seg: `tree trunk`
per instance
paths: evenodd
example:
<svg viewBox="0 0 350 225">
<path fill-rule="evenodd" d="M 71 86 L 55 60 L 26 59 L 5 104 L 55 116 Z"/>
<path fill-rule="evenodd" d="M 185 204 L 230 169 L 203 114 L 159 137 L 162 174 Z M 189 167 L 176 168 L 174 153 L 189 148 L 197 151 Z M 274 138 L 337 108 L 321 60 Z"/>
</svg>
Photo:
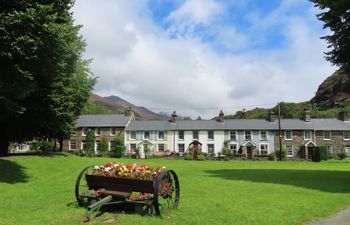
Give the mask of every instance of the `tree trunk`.
<svg viewBox="0 0 350 225">
<path fill-rule="evenodd" d="M 59 140 L 59 151 L 62 152 L 63 152 L 63 138 L 60 137 Z"/>
<path fill-rule="evenodd" d="M 55 137 L 52 141 L 54 142 L 52 150 L 54 152 L 56 152 L 57 146 L 57 141 Z"/>
<path fill-rule="evenodd" d="M 0 139 L 0 156 L 7 156 L 8 154 L 8 149 L 10 144 L 9 140 L 4 139 Z"/>
</svg>

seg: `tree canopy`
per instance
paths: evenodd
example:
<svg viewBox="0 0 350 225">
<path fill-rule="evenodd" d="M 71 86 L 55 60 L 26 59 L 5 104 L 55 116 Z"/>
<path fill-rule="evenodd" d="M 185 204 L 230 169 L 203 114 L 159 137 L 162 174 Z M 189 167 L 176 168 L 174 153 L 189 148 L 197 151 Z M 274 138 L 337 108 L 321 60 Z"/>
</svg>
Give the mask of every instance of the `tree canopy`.
<svg viewBox="0 0 350 225">
<path fill-rule="evenodd" d="M 324 22 L 324 28 L 329 28 L 332 32 L 332 34 L 321 37 L 328 41 L 328 46 L 331 50 L 326 53 L 326 59 L 335 65 L 340 66 L 340 68 L 347 72 L 350 72 L 350 1 L 348 0 L 309 0 L 314 3 L 316 8 L 317 7 L 324 11 L 317 15 L 318 19 Z"/>
<path fill-rule="evenodd" d="M 28 1 L 20 0 L 18 1 L 1 1 L 0 8 L 0 66 L 1 70 L 0 89 L 0 126 L 6 130 L 0 137 L 0 155 L 5 155 L 10 141 L 23 141 L 35 138 L 45 138 L 50 139 L 55 138 L 62 139 L 69 136 L 72 130 L 74 121 L 81 111 L 89 97 L 95 81 L 88 69 L 89 61 L 81 59 L 86 45 L 79 33 L 80 26 L 74 25 L 71 10 L 74 0 L 47 1 L 39 0 Z"/>
</svg>

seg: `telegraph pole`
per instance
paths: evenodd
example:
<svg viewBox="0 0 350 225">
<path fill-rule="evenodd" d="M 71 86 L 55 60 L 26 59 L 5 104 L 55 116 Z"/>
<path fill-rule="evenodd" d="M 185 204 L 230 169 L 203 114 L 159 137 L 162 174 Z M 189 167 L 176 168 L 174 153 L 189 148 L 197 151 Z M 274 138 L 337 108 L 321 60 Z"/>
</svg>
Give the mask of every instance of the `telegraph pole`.
<svg viewBox="0 0 350 225">
<path fill-rule="evenodd" d="M 282 161 L 282 140 L 281 125 L 281 117 L 280 102 L 278 102 L 278 132 L 279 140 L 280 156 L 280 161 Z"/>
</svg>

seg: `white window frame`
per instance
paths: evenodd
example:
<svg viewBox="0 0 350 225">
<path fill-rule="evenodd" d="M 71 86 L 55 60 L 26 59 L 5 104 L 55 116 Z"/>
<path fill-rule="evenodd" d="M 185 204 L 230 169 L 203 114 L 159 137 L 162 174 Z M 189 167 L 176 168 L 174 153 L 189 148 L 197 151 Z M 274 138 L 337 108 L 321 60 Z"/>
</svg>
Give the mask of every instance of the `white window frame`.
<svg viewBox="0 0 350 225">
<path fill-rule="evenodd" d="M 252 131 L 248 130 L 245 130 L 244 133 L 244 139 L 245 141 L 250 140 L 252 140 Z M 247 138 L 247 132 L 249 132 L 249 134 L 250 138 Z"/>
<path fill-rule="evenodd" d="M 95 152 L 98 151 L 99 151 L 99 150 L 101 146 L 100 145 L 101 145 L 101 141 L 95 141 L 95 150 L 94 148 Z M 98 148 L 99 145 L 99 149 Z"/>
<path fill-rule="evenodd" d="M 266 156 L 269 152 L 269 144 L 267 143 L 260 143 L 259 146 L 259 153 L 261 156 L 262 152 L 261 154 L 262 148 L 261 146 L 266 146 L 266 150 L 265 148 L 266 154 L 265 154 Z"/>
<path fill-rule="evenodd" d="M 178 152 L 180 153 L 180 145 L 183 146 L 183 151 L 181 151 L 181 153 L 184 153 L 185 151 L 185 144 L 179 143 L 178 146 Z"/>
<path fill-rule="evenodd" d="M 109 141 L 109 143 L 108 150 L 111 151 L 112 146 L 112 142 L 116 143 L 114 142 L 116 141 Z"/>
<path fill-rule="evenodd" d="M 158 151 L 165 151 L 165 144 L 161 143 L 157 145 L 158 149 Z M 160 146 L 163 146 L 163 150 L 160 150 Z"/>
<path fill-rule="evenodd" d="M 101 134 L 101 129 L 99 128 L 95 128 L 95 136 L 100 136 Z"/>
<path fill-rule="evenodd" d="M 210 154 L 215 154 L 215 145 L 213 144 L 207 144 L 207 153 Z M 213 147 L 212 152 L 209 152 L 209 146 L 212 146 Z"/>
<path fill-rule="evenodd" d="M 150 131 L 144 131 L 143 132 L 143 139 L 145 140 L 149 140 L 150 138 Z M 146 138 L 146 132 L 148 133 L 148 138 Z"/>
<path fill-rule="evenodd" d="M 237 154 L 238 152 L 238 144 L 236 143 L 231 143 L 233 144 L 229 144 L 229 148 L 232 154 Z M 231 147 L 231 146 L 235 146 L 235 150 L 232 148 Z M 235 151 L 237 152 L 234 152 Z"/>
<path fill-rule="evenodd" d="M 287 140 L 293 140 L 293 131 L 291 130 L 285 130 L 284 133 L 284 139 Z M 290 138 L 287 137 L 287 132 L 290 132 Z"/>
<path fill-rule="evenodd" d="M 233 131 L 231 130 L 229 134 L 230 136 L 230 140 L 237 140 L 237 131 Z M 234 137 L 234 138 L 231 137 L 235 136 Z"/>
<path fill-rule="evenodd" d="M 137 148 L 137 144 L 132 143 L 132 144 L 129 145 L 129 152 L 135 152 Z M 132 146 L 135 146 L 133 149 Z"/>
<path fill-rule="evenodd" d="M 259 140 L 262 141 L 267 141 L 268 139 L 268 131 L 267 130 L 263 130 L 259 132 Z M 263 139 L 261 134 L 263 133 L 261 132 L 265 132 L 266 137 L 267 138 Z"/>
<path fill-rule="evenodd" d="M 184 132 L 184 131 L 178 131 L 178 140 L 184 140 L 184 135 L 185 137 Z M 180 135 L 181 132 L 182 135 Z M 181 138 L 181 136 L 182 136 L 182 137 Z"/>
<path fill-rule="evenodd" d="M 294 157 L 294 150 L 293 145 L 285 145 L 285 147 L 287 151 L 287 157 Z M 289 147 L 290 146 L 291 147 L 292 155 L 289 154 L 288 146 Z"/>
<path fill-rule="evenodd" d="M 110 132 L 110 136 L 115 136 L 116 134 L 116 128 L 115 127 L 111 127 Z M 112 132 L 114 129 L 114 133 Z"/>
<path fill-rule="evenodd" d="M 212 130 L 208 130 L 207 134 L 208 134 L 208 140 L 213 141 L 214 139 L 214 131 Z M 212 133 L 212 137 L 211 138 L 209 134 Z"/>
<path fill-rule="evenodd" d="M 163 131 L 158 131 L 158 135 L 156 136 L 158 136 L 158 140 L 164 140 L 165 138 L 165 132 Z M 160 135 L 162 132 L 163 136 L 161 139 Z"/>
<path fill-rule="evenodd" d="M 344 149 L 345 153 L 347 153 L 349 156 L 350 152 L 350 145 L 344 145 Z"/>
<path fill-rule="evenodd" d="M 304 130 L 304 140 L 312 140 L 312 134 L 311 130 Z M 308 138 L 307 139 L 306 134 L 308 131 L 310 135 L 310 138 Z"/>
<path fill-rule="evenodd" d="M 348 131 L 343 131 L 343 139 L 346 140 L 350 140 L 350 130 L 346 130 Z M 345 133 L 349 132 L 348 133 L 348 134 Z M 347 136 L 347 137 L 346 138 L 346 136 Z"/>
<path fill-rule="evenodd" d="M 69 141 L 69 150 L 77 150 L 77 141 Z M 75 149 L 71 148 L 71 144 L 74 143 L 75 143 Z"/>
<path fill-rule="evenodd" d="M 323 140 L 331 140 L 331 131 L 329 130 L 324 130 L 323 133 Z M 325 134 L 327 132 L 329 132 L 329 137 L 326 137 Z"/>
<path fill-rule="evenodd" d="M 81 144 L 81 150 L 85 150 L 84 147 L 84 143 L 86 146 L 86 141 L 82 141 Z"/>
<path fill-rule="evenodd" d="M 89 131 L 89 129 L 85 127 L 83 127 L 82 130 L 82 136 L 86 136 Z M 85 131 L 86 131 L 86 132 L 85 133 Z"/>
<path fill-rule="evenodd" d="M 137 136 L 137 132 L 135 131 L 130 131 L 130 140 L 136 140 Z M 134 137 L 133 139 L 133 135 L 131 134 L 135 134 Z"/>
<path fill-rule="evenodd" d="M 334 154 L 333 151 L 333 146 L 331 145 L 325 145 L 327 148 L 328 154 L 334 155 L 332 154 Z"/>
</svg>

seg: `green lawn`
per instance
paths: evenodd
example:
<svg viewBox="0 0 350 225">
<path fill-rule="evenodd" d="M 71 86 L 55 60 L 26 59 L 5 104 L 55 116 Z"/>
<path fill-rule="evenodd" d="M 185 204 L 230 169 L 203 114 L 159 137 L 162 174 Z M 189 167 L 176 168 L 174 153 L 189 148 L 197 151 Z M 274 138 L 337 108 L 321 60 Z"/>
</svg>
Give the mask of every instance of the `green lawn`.
<svg viewBox="0 0 350 225">
<path fill-rule="evenodd" d="M 179 176 L 181 188 L 181 196 L 179 208 L 161 218 L 154 216 L 143 216 L 135 214 L 125 214 L 119 215 L 106 213 L 89 224 L 98 224 L 107 219 L 115 217 L 119 224 L 260 224 L 301 224 L 311 220 L 330 215 L 350 204 L 350 163 L 277 162 L 225 161 L 202 161 L 166 160 L 140 160 L 122 159 L 126 162 L 133 162 L 164 166 L 174 169 Z M 74 186 L 76 178 L 81 170 L 89 164 L 103 164 L 112 160 L 107 158 L 86 158 L 67 155 L 61 156 L 16 156 L 0 159 L 0 224 L 81 224 L 85 209 L 77 206 L 74 195 Z"/>
</svg>

